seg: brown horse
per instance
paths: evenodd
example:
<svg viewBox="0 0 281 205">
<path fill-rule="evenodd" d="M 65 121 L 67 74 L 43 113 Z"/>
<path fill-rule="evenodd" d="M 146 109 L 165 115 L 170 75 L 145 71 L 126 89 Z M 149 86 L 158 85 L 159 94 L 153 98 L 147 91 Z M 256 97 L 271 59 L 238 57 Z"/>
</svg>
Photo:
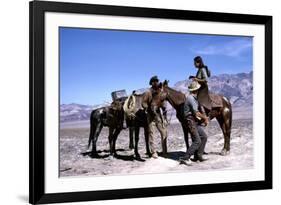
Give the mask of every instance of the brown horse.
<svg viewBox="0 0 281 205">
<path fill-rule="evenodd" d="M 215 96 L 222 99 L 222 106 L 220 107 L 214 107 L 210 110 L 205 109 L 206 114 L 209 116 L 210 120 L 214 119 L 212 118 L 216 118 L 220 126 L 224 136 L 224 146 L 221 152 L 221 155 L 227 155 L 230 151 L 230 140 L 232 120 L 232 108 L 231 104 L 227 98 L 222 96 L 217 95 Z M 184 137 L 187 149 L 189 148 L 188 137 L 188 133 L 186 123 L 184 123 L 183 110 L 184 103 L 186 99 L 186 95 L 181 92 L 177 91 L 173 89 L 168 86 L 168 81 L 166 80 L 162 83 L 161 100 L 167 100 L 176 111 L 176 115 L 178 119 L 182 126 L 184 134 Z M 216 94 L 209 94 L 211 95 L 215 95 Z"/>
</svg>

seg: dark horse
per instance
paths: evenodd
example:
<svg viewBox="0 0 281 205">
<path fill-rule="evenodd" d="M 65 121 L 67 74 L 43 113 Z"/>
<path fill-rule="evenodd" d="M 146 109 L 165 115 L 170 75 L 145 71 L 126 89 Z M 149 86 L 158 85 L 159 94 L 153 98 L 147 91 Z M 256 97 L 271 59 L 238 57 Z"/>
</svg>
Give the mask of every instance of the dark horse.
<svg viewBox="0 0 281 205">
<path fill-rule="evenodd" d="M 134 110 L 133 115 L 126 116 L 126 123 L 130 130 L 129 134 L 130 136 L 130 146 L 132 146 L 133 142 L 133 138 L 134 140 L 134 152 L 137 159 L 141 158 L 139 154 L 138 149 L 139 136 L 140 128 L 142 127 L 144 128 L 144 132 L 146 147 L 146 153 L 148 156 L 152 156 L 151 155 L 149 147 L 149 133 L 147 115 L 142 107 L 142 102 L 144 94 L 135 94 L 135 92 L 133 92 L 133 93 L 128 99 L 128 103 L 124 105 L 130 106 L 128 105 L 132 104 L 130 103 L 133 99 L 134 97 L 135 101 Z M 125 110 L 127 110 L 126 107 Z"/>
<path fill-rule="evenodd" d="M 109 129 L 109 137 L 108 135 L 110 150 L 110 155 L 112 155 L 116 154 L 115 146 L 117 138 L 117 137 L 123 128 L 123 124 L 124 114 L 122 107 L 122 101 L 115 101 L 109 106 L 108 106 L 96 109 L 91 112 L 90 119 L 90 131 L 88 145 L 88 150 L 92 141 L 92 149 L 91 154 L 93 157 L 97 156 L 97 148 L 96 144 L 101 131 L 103 127 L 108 127 Z"/>
<path fill-rule="evenodd" d="M 124 115 L 124 111 L 123 107 L 125 99 L 121 99 L 121 100 L 113 102 L 110 106 L 106 107 L 99 108 L 92 111 L 90 118 L 90 132 L 89 136 L 88 149 L 92 143 L 92 156 L 97 156 L 97 150 L 96 143 L 103 127 L 109 127 L 109 136 L 108 136 L 110 148 L 110 156 L 116 156 L 116 149 L 115 147 L 117 138 L 123 128 Z M 140 159 L 140 156 L 138 152 L 139 132 L 141 127 L 143 127 L 144 131 L 146 146 L 146 151 L 149 156 L 150 154 L 148 140 L 148 126 L 146 114 L 144 110 L 142 109 L 141 104 L 143 95 L 139 95 L 133 94 L 136 100 L 135 108 L 136 112 L 135 112 L 133 117 L 130 117 L 126 119 L 127 126 L 129 127 L 129 135 L 130 137 L 129 148 L 132 149 L 134 148 L 134 151 L 136 159 Z M 135 138 L 135 140 L 132 139 Z"/>
<path fill-rule="evenodd" d="M 211 110 L 205 110 L 206 114 L 209 115 L 210 120 L 214 118 L 216 118 L 220 126 L 224 136 L 224 146 L 221 152 L 221 155 L 226 155 L 229 153 L 230 149 L 230 140 L 232 120 L 232 108 L 231 104 L 227 98 L 219 95 L 211 94 L 210 95 L 211 99 L 215 96 L 216 98 L 220 98 L 222 102 L 222 106 L 220 107 L 214 107 L 213 106 Z M 177 91 L 173 89 L 168 86 L 168 81 L 165 80 L 162 85 L 162 93 L 161 100 L 167 100 L 172 106 L 176 111 L 176 115 L 178 119 L 182 126 L 184 134 L 184 137 L 187 149 L 188 149 L 189 145 L 188 140 L 188 133 L 186 125 L 186 123 L 184 123 L 183 114 L 183 106 L 186 99 L 186 95 L 181 92 Z"/>
</svg>

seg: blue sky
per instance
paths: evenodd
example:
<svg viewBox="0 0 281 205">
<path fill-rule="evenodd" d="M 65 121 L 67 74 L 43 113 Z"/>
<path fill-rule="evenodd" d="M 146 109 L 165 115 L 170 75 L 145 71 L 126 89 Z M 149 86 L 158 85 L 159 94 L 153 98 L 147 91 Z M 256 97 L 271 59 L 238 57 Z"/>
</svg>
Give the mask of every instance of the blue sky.
<svg viewBox="0 0 281 205">
<path fill-rule="evenodd" d="M 187 34 L 165 33 L 158 32 L 124 31 L 70 28 L 60 28 L 60 104 L 76 103 L 93 105 L 111 101 L 111 92 L 115 90 L 126 89 L 128 94 L 135 89 L 148 87 L 148 83 L 151 76 L 156 75 L 162 80 L 169 79 L 171 86 L 178 81 L 186 79 L 190 75 L 195 75 L 196 71 L 193 64 L 193 58 L 198 55 L 202 56 L 206 65 L 211 69 L 212 74 L 248 72 L 252 70 L 252 61 L 253 55 L 252 46 L 252 37 Z"/>
</svg>

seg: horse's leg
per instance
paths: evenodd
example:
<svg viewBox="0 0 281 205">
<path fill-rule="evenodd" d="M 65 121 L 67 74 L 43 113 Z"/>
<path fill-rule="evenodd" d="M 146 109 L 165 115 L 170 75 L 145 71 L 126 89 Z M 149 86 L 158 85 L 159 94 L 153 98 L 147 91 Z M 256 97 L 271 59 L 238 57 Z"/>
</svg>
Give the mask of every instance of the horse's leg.
<svg viewBox="0 0 281 205">
<path fill-rule="evenodd" d="M 112 145 L 113 143 L 112 147 L 112 151 L 114 156 L 116 156 L 117 155 L 116 150 L 116 141 L 120 132 L 121 132 L 121 129 L 118 128 L 114 130 L 116 131 L 113 133 L 113 141 Z"/>
<path fill-rule="evenodd" d="M 230 152 L 230 139 L 231 135 L 232 121 L 232 108 L 230 103 L 228 108 L 229 110 L 230 111 L 226 112 L 226 117 L 225 115 L 226 121 L 225 119 L 226 127 L 225 125 L 226 129 L 226 135 L 227 137 L 225 139 L 225 145 L 224 145 L 226 150 L 229 152 Z"/>
<path fill-rule="evenodd" d="M 134 149 L 134 127 L 129 127 L 129 149 Z"/>
<path fill-rule="evenodd" d="M 109 142 L 109 146 L 110 156 L 113 156 L 113 138 L 114 128 L 110 127 L 109 128 L 109 137 L 108 135 Z"/>
<path fill-rule="evenodd" d="M 161 137 L 162 151 L 162 153 L 163 157 L 167 157 L 168 153 L 167 142 L 167 137 L 163 137 L 165 138 Z"/>
<path fill-rule="evenodd" d="M 102 123 L 100 122 L 99 122 L 96 127 L 96 129 L 93 136 L 92 143 L 92 148 L 93 146 L 92 152 L 92 156 L 98 155 L 97 154 L 97 150 L 96 146 L 97 148 L 96 144 L 101 131 L 103 127 Z"/>
<path fill-rule="evenodd" d="M 151 155 L 149 143 L 149 131 L 148 127 L 145 126 L 144 128 L 144 132 L 146 147 L 146 156 L 147 154 L 150 158 L 151 156 Z"/>
<path fill-rule="evenodd" d="M 138 150 L 139 135 L 140 127 L 138 126 L 134 128 L 135 140 L 135 146 L 134 151 L 136 159 L 140 159 L 140 156 Z"/>
<path fill-rule="evenodd" d="M 94 136 L 95 130 L 96 132 L 96 127 L 97 127 L 94 121 L 91 120 L 90 125 L 90 130 L 88 144 L 88 152 L 90 147 L 90 146 Z M 93 148 L 92 149 L 93 151 Z"/>
<path fill-rule="evenodd" d="M 189 145 L 188 132 L 187 126 L 185 124 L 181 123 L 184 135 L 184 138 L 186 146 L 186 152 L 189 148 Z"/>
<path fill-rule="evenodd" d="M 221 152 L 221 156 L 222 154 L 223 156 L 229 154 L 230 150 L 230 137 L 231 133 L 232 115 L 232 111 L 231 106 L 225 106 L 221 109 L 220 116 L 219 114 L 216 118 L 222 130 L 224 137 L 224 146 Z M 229 103 L 228 105 L 230 105 Z"/>
</svg>

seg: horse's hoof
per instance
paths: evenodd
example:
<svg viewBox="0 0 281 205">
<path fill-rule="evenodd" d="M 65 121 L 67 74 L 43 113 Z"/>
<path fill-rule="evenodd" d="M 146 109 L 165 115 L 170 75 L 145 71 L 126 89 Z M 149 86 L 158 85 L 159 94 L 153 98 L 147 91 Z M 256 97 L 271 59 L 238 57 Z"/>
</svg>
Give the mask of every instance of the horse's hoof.
<svg viewBox="0 0 281 205">
<path fill-rule="evenodd" d="M 94 152 L 92 152 L 88 155 L 93 158 L 97 158 L 99 156 L 98 153 Z"/>
<path fill-rule="evenodd" d="M 113 160 L 114 158 L 114 156 L 113 155 L 109 155 L 106 159 L 107 160 Z"/>
<path fill-rule="evenodd" d="M 162 156 L 164 158 L 168 158 L 168 153 L 162 153 L 161 157 Z"/>
<path fill-rule="evenodd" d="M 144 153 L 149 157 L 151 157 L 153 155 L 149 152 Z"/>
<path fill-rule="evenodd" d="M 228 151 L 225 149 L 223 149 L 220 154 L 223 156 L 226 156 L 230 154 L 230 153 L 229 149 Z"/>
<path fill-rule="evenodd" d="M 136 154 L 135 157 L 135 159 L 140 160 L 141 158 L 139 154 Z"/>
</svg>

